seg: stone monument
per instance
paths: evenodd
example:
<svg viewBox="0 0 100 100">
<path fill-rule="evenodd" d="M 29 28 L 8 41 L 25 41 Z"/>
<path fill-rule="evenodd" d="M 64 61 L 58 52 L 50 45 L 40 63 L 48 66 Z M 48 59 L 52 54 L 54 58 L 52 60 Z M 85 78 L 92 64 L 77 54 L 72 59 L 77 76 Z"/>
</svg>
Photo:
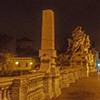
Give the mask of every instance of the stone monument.
<svg viewBox="0 0 100 100">
<path fill-rule="evenodd" d="M 41 48 L 39 52 L 39 56 L 41 60 L 41 64 L 40 71 L 44 71 L 48 73 L 49 72 L 53 69 L 50 69 L 55 67 L 56 50 L 55 49 L 55 41 L 54 26 L 54 14 L 52 10 L 43 10 L 42 23 L 42 29 L 41 44 Z"/>
<path fill-rule="evenodd" d="M 61 93 L 59 85 L 59 79 L 60 75 L 58 70 L 56 66 L 56 61 L 55 63 L 56 57 L 55 43 L 55 39 L 54 24 L 54 12 L 51 10 L 43 10 L 42 23 L 42 29 L 41 44 L 41 49 L 39 51 L 40 63 L 40 67 L 39 72 L 41 72 L 45 74 L 44 81 L 44 88 L 46 100 L 50 99 L 54 97 L 57 97 Z"/>
</svg>

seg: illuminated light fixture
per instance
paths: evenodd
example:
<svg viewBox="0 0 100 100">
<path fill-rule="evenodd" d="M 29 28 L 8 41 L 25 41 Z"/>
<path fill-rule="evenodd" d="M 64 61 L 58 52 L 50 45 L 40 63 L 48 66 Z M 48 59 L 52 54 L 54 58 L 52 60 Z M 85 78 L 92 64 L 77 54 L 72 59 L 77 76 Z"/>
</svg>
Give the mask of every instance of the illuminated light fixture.
<svg viewBox="0 0 100 100">
<path fill-rule="evenodd" d="M 15 62 L 16 65 L 20 64 L 18 63 L 20 62 Z"/>
<path fill-rule="evenodd" d="M 32 63 L 34 62 L 30 62 L 30 65 L 34 64 Z"/>
<path fill-rule="evenodd" d="M 100 63 L 98 63 L 98 67 L 100 67 Z"/>
</svg>

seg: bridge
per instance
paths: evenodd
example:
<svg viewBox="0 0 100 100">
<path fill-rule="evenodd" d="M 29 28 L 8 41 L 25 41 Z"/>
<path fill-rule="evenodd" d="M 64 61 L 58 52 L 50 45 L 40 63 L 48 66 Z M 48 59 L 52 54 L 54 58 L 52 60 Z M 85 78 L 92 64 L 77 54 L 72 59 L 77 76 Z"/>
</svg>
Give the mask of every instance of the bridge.
<svg viewBox="0 0 100 100">
<path fill-rule="evenodd" d="M 99 97 L 95 89 L 99 88 L 99 76 L 91 76 L 90 78 L 90 75 L 95 75 L 92 73 L 96 73 L 96 65 L 95 54 L 94 50 L 90 50 L 90 43 L 89 36 L 85 34 L 81 27 L 77 27 L 72 33 L 72 38 L 68 39 L 68 43 L 69 47 L 68 46 L 67 54 L 65 52 L 64 56 L 68 54 L 66 57 L 68 65 L 58 64 L 57 66 L 56 61 L 57 56 L 55 48 L 55 41 L 54 22 L 54 12 L 51 10 L 43 10 L 42 25 L 42 26 L 41 49 L 39 50 L 40 64 L 40 69 L 32 74 L 13 77 L 0 78 L 0 100 L 52 100 L 50 99 L 57 100 L 78 100 L 78 97 L 82 98 L 82 100 L 94 100 L 90 98 L 92 97 L 95 98 Z M 90 88 L 93 87 L 93 90 Z M 93 99 L 96 100 L 100 100 L 98 99 Z M 95 83 L 97 84 L 95 87 Z M 67 58 L 71 58 L 69 59 L 67 59 Z M 60 66 L 64 65 L 63 66 L 63 67 Z M 83 89 L 86 88 L 85 90 Z M 99 94 L 99 89 L 98 92 Z"/>
</svg>

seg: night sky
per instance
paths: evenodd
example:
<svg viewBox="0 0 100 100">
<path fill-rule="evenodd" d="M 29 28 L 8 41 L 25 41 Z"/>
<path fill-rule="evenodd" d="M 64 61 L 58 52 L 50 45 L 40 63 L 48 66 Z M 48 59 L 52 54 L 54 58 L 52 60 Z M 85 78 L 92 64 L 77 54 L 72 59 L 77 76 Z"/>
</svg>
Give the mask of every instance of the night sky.
<svg viewBox="0 0 100 100">
<path fill-rule="evenodd" d="M 82 26 L 85 31 L 89 36 L 90 34 L 90 39 L 96 43 L 96 49 L 100 51 L 100 10 L 100 0 L 0 0 L 0 33 L 6 33 L 15 36 L 16 38 L 24 36 L 28 36 L 30 38 L 34 41 L 34 49 L 36 50 L 40 49 L 40 44 L 41 30 L 41 26 L 42 10 L 45 9 L 50 9 L 54 10 L 55 14 L 55 24 L 56 42 L 56 48 L 59 49 L 63 49 L 67 42 L 67 37 L 70 37 L 72 32 L 74 28 L 78 26 Z"/>
</svg>

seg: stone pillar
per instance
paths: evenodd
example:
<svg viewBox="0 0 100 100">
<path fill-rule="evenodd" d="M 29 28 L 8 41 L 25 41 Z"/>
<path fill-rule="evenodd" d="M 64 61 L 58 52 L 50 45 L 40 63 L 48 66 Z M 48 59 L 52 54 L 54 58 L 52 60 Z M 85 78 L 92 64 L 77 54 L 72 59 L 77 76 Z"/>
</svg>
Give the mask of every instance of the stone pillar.
<svg viewBox="0 0 100 100">
<path fill-rule="evenodd" d="M 45 100 L 50 99 L 54 96 L 58 96 L 60 94 L 59 81 L 59 71 L 57 70 L 55 61 L 56 57 L 55 42 L 54 22 L 54 12 L 51 10 L 43 10 L 42 23 L 42 29 L 41 44 L 41 49 L 39 51 L 39 55 L 41 62 L 39 72 L 43 72 L 45 73 L 44 82 L 44 89 L 46 98 L 47 99 Z M 58 92 L 59 90 L 59 94 Z"/>
<path fill-rule="evenodd" d="M 56 54 L 55 45 L 55 40 L 54 36 L 55 38 L 54 34 L 55 36 L 54 31 L 54 14 L 52 10 L 43 10 L 42 23 L 42 29 L 41 44 L 41 49 L 39 51 L 39 55 L 40 59 L 41 59 L 46 56 L 51 58 L 52 63 L 55 63 Z M 41 71 L 50 71 L 50 67 L 52 66 L 47 67 L 41 62 L 40 72 Z"/>
</svg>

